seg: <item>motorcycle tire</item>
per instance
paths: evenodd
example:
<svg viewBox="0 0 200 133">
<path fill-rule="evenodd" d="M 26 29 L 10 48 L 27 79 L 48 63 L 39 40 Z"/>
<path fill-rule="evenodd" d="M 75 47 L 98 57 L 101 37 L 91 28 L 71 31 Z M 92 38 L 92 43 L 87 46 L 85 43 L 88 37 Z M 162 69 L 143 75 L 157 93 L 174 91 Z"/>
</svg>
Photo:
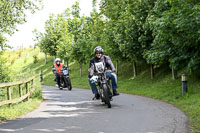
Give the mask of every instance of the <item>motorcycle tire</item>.
<svg viewBox="0 0 200 133">
<path fill-rule="evenodd" d="M 110 98 L 107 90 L 107 85 L 105 84 L 103 84 L 103 90 L 104 100 L 107 105 L 108 108 L 111 108 Z"/>
<path fill-rule="evenodd" d="M 68 90 L 71 91 L 72 89 L 71 81 L 69 77 L 67 80 L 68 80 Z"/>
<path fill-rule="evenodd" d="M 63 90 L 64 86 L 64 81 L 61 80 L 60 82 L 60 86 L 62 86 L 58 88 L 61 90 Z"/>
</svg>

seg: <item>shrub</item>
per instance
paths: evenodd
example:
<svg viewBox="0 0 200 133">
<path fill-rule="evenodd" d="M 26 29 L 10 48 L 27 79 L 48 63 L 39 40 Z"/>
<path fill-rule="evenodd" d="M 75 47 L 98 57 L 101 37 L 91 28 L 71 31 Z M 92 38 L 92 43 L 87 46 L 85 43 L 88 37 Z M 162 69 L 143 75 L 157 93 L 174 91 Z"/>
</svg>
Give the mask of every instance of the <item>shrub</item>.
<svg viewBox="0 0 200 133">
<path fill-rule="evenodd" d="M 38 56 L 36 55 L 33 56 L 34 59 L 34 63 L 37 63 L 38 61 Z"/>
</svg>

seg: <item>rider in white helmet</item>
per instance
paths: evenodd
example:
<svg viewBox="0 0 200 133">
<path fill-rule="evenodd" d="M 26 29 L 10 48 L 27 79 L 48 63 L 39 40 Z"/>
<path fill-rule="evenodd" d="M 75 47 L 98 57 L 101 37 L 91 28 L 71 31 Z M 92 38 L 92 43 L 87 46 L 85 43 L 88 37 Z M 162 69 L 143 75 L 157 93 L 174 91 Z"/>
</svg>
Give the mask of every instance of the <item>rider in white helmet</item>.
<svg viewBox="0 0 200 133">
<path fill-rule="evenodd" d="M 60 58 L 56 58 L 55 60 L 55 64 L 53 66 L 52 70 L 56 77 L 56 81 L 58 85 L 59 88 L 62 89 L 62 87 L 60 83 L 60 79 L 61 77 L 63 81 L 63 79 L 61 71 L 64 67 L 65 68 L 64 64 L 61 64 L 61 62 Z"/>
</svg>

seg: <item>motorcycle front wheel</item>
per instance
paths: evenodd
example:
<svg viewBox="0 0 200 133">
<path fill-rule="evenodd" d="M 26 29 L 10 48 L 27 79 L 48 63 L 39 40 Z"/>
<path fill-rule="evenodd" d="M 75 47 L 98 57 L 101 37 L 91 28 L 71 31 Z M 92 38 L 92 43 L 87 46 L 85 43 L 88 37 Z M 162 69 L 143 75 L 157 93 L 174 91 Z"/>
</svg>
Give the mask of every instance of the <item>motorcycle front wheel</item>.
<svg viewBox="0 0 200 133">
<path fill-rule="evenodd" d="M 68 88 L 69 91 L 73 90 L 72 89 L 72 87 L 70 78 L 67 78 Z"/>
<path fill-rule="evenodd" d="M 104 100 L 108 107 L 109 108 L 111 108 L 110 98 L 107 90 L 107 85 L 105 84 L 103 84 L 102 88 L 103 86 L 103 90 Z"/>
</svg>

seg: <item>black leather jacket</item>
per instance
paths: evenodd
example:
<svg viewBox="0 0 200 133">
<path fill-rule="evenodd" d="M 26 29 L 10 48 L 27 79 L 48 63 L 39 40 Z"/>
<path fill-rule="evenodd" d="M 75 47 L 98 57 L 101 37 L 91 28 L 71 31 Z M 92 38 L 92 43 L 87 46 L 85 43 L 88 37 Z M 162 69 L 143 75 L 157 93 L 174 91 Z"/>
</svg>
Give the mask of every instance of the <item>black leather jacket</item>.
<svg viewBox="0 0 200 133">
<path fill-rule="evenodd" d="M 89 69 L 89 73 L 88 77 L 91 78 L 95 73 L 96 71 L 94 62 L 95 63 L 101 62 L 105 65 L 104 66 L 107 70 L 111 70 L 113 72 L 117 71 L 116 70 L 109 56 L 107 56 L 103 55 L 100 59 L 96 57 L 96 56 L 91 59 L 90 60 Z"/>
</svg>

